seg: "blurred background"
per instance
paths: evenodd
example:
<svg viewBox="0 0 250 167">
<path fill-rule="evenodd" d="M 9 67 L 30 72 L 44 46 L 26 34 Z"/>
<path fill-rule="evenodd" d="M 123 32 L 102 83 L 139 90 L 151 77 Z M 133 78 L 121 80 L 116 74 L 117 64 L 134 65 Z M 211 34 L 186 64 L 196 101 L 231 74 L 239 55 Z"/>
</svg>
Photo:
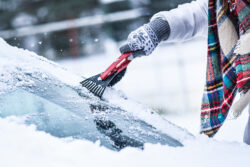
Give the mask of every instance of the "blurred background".
<svg viewBox="0 0 250 167">
<path fill-rule="evenodd" d="M 152 14 L 162 10 L 168 10 L 177 7 L 177 5 L 189 1 L 187 0 L 0 0 L 0 36 L 7 40 L 11 45 L 15 45 L 19 47 L 26 48 L 46 57 L 55 60 L 71 57 L 78 57 L 89 56 L 93 54 L 101 53 L 107 49 L 102 45 L 106 38 L 110 38 L 116 42 L 123 40 L 127 37 L 128 33 L 142 24 L 148 21 Z"/>
<path fill-rule="evenodd" d="M 85 77 L 89 77 L 103 71 L 120 55 L 119 48 L 125 41 L 130 32 L 143 24 L 148 22 L 151 16 L 157 12 L 174 8 L 180 4 L 190 2 L 190 0 L 0 0 L 0 37 L 5 39 L 9 44 L 36 52 L 38 54 L 55 61 L 76 73 Z M 131 65 L 130 65 L 124 78 L 116 87 L 131 98 L 153 108 L 158 112 L 167 116 L 171 120 L 172 115 L 174 123 L 180 124 L 184 122 L 182 118 L 189 120 L 184 126 L 188 128 L 187 126 L 199 128 L 199 112 L 205 75 L 206 53 L 206 39 L 198 38 L 180 43 L 162 43 L 151 56 L 136 59 Z M 197 126 L 194 126 L 194 121 Z"/>
</svg>

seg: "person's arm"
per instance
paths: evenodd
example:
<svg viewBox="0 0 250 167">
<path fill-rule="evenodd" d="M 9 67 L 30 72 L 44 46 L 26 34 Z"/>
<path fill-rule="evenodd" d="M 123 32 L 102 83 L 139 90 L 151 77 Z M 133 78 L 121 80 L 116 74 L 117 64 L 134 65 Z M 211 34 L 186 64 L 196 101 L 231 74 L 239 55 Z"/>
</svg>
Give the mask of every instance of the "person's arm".
<svg viewBox="0 0 250 167">
<path fill-rule="evenodd" d="M 144 55 L 150 55 L 153 51 L 161 41 L 169 41 L 174 42 L 186 40 L 191 38 L 195 36 L 202 35 L 207 33 L 208 27 L 208 18 L 207 14 L 208 8 L 208 0 L 197 0 L 192 2 L 181 5 L 177 8 L 169 11 L 164 12 L 160 12 L 154 15 L 149 23 L 142 26 L 137 29 L 129 34 L 128 38 L 127 43 L 120 48 L 121 53 L 131 52 L 135 52 L 135 56 Z"/>
<path fill-rule="evenodd" d="M 160 12 L 154 15 L 151 20 L 153 20 L 157 18 L 160 18 L 168 22 L 170 27 L 170 33 L 169 37 L 166 41 L 181 41 L 189 39 L 196 36 L 205 36 L 207 35 L 208 25 L 208 0 L 197 0 L 190 3 L 183 4 L 178 6 L 178 8 L 168 11 Z"/>
</svg>

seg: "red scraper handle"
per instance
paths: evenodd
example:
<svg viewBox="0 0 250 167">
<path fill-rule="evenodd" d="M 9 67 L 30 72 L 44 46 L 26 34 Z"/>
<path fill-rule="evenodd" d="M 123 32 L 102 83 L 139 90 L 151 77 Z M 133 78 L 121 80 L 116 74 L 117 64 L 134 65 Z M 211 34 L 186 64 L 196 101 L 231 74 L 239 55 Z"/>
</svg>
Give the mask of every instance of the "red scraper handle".
<svg viewBox="0 0 250 167">
<path fill-rule="evenodd" d="M 103 72 L 100 77 L 103 81 L 104 80 L 116 72 L 119 73 L 126 68 L 131 61 L 131 60 L 128 59 L 129 57 L 132 53 L 133 52 L 128 52 L 130 53 L 125 53 L 121 55 L 118 59 L 109 66 L 106 71 Z"/>
</svg>

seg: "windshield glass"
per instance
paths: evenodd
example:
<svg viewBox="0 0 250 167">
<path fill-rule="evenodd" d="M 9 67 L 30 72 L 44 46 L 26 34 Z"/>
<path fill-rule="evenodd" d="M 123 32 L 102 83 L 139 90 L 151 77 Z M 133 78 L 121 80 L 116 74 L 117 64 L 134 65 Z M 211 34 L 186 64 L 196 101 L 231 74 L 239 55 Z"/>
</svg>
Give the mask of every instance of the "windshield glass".
<svg viewBox="0 0 250 167">
<path fill-rule="evenodd" d="M 68 137 L 72 138 L 89 140 L 94 142 L 99 141 L 102 145 L 111 149 L 118 150 L 128 146 L 143 148 L 144 143 L 158 143 L 173 146 L 181 146 L 180 140 L 189 135 L 185 131 L 158 117 L 155 114 L 147 115 L 147 119 L 137 115 L 134 113 L 145 112 L 142 107 L 139 112 L 137 107 L 133 110 L 132 108 L 128 110 L 119 104 L 112 104 L 108 101 L 101 100 L 80 86 L 80 82 L 83 78 L 75 75 L 54 63 L 27 51 L 16 48 L 9 48 L 11 46 L 7 46 L 0 50 L 3 54 L 9 56 L 0 56 L 0 117 L 5 118 L 11 116 L 16 116 L 21 119 L 25 118 L 23 123 L 36 125 L 37 129 L 44 131 L 54 136 L 62 138 Z M 7 53 L 8 48 L 13 51 L 11 53 Z M 159 124 L 165 126 L 159 130 Z M 171 132 L 171 137 L 167 134 Z M 155 115 L 154 119 L 150 119 Z M 8 44 L 1 44 L 4 46 Z M 156 130 L 155 126 L 158 126 Z"/>
<path fill-rule="evenodd" d="M 33 82 L 32 86 L 30 85 L 24 85 L 0 96 L 1 117 L 16 116 L 21 116 L 26 124 L 32 124 L 36 125 L 38 130 L 42 130 L 55 136 L 63 138 L 67 137 L 71 137 L 79 139 L 86 139 L 95 142 L 99 140 L 102 145 L 112 149 L 119 150 L 127 146 L 143 148 L 144 143 L 157 143 L 166 144 L 172 146 L 181 146 L 181 143 L 165 134 L 158 131 L 152 126 L 141 120 L 135 118 L 127 112 L 116 107 L 108 105 L 107 103 L 87 94 L 79 88 L 74 88 L 66 85 L 52 78 L 46 78 L 45 80 L 41 80 L 31 75 L 30 78 Z"/>
</svg>

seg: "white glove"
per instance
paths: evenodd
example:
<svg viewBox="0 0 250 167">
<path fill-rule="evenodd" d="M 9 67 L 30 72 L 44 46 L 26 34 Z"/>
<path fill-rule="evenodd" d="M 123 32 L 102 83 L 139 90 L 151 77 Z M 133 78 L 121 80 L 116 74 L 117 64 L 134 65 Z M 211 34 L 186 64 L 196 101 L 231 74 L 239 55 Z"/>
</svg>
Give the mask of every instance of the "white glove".
<svg viewBox="0 0 250 167">
<path fill-rule="evenodd" d="M 145 56 L 150 55 L 162 40 L 166 40 L 169 36 L 170 32 L 170 28 L 168 22 L 159 18 L 157 18 L 140 27 L 134 31 L 129 34 L 126 44 L 120 47 L 120 51 L 121 53 L 134 52 L 133 54 L 135 57 L 140 56 Z"/>
</svg>

